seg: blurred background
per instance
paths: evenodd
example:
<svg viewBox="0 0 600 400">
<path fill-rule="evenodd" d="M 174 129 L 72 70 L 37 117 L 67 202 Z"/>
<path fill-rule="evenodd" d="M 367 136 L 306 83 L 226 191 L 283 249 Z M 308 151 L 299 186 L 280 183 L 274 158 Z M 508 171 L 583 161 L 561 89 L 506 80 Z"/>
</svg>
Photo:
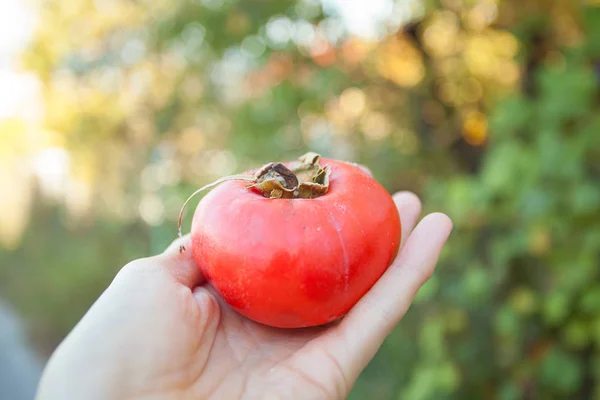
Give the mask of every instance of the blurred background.
<svg viewBox="0 0 600 400">
<path fill-rule="evenodd" d="M 416 303 L 357 383 L 351 399 L 600 399 L 600 76 L 600 1 L 561 0 L 34 0 L 0 2 L 0 300 L 0 373 L 21 374 L 7 383 L 33 394 L 40 365 L 102 291 L 120 267 L 132 259 L 160 252 L 175 236 L 179 206 L 194 189 L 217 178 L 277 160 L 293 159 L 308 150 L 368 165 L 389 191 L 413 190 L 423 198 L 427 211 L 444 211 L 452 217 L 456 226 L 436 274 L 419 293 Z"/>
</svg>

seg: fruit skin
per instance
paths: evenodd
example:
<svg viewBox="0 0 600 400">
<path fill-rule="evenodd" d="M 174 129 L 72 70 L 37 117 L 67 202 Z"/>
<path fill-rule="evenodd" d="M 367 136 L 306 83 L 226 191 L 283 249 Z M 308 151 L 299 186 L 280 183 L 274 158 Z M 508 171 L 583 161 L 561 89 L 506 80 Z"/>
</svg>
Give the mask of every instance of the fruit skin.
<svg viewBox="0 0 600 400">
<path fill-rule="evenodd" d="M 246 188 L 247 182 L 231 181 L 223 183 L 203 198 L 196 209 L 192 224 L 192 250 L 195 261 L 206 278 L 230 306 L 243 315 L 262 324 L 284 328 L 298 328 L 324 324 L 340 318 L 368 291 L 388 267 L 398 251 L 401 234 L 400 218 L 392 198 L 380 184 L 354 164 L 323 158 L 322 163 L 331 166 L 331 180 L 328 194 L 311 199 L 271 199 Z"/>
</svg>

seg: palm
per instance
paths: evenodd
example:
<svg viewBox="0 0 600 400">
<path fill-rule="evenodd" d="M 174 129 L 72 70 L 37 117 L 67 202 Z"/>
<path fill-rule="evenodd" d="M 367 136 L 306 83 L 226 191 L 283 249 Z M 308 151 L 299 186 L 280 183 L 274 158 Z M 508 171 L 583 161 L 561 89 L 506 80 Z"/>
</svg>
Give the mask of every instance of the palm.
<svg viewBox="0 0 600 400">
<path fill-rule="evenodd" d="M 229 398 L 247 396 L 251 398 L 290 398 L 292 394 L 297 397 L 315 399 L 325 398 L 330 399 L 343 398 L 348 390 L 345 377 L 333 358 L 328 355 L 326 348 L 322 345 L 334 330 L 334 326 L 289 330 L 268 327 L 249 320 L 238 314 L 225 304 L 219 301 L 220 319 L 205 343 L 212 343 L 204 368 L 205 372 L 196 384 L 202 397 Z"/>
</svg>

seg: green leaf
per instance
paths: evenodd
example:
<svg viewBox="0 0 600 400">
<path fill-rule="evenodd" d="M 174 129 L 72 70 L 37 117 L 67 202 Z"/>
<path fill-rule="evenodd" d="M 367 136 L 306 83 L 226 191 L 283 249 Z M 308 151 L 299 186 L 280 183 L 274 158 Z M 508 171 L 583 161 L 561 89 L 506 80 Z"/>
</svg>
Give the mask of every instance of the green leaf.
<svg viewBox="0 0 600 400">
<path fill-rule="evenodd" d="M 505 382 L 502 386 L 499 395 L 499 400 L 521 400 L 523 397 L 522 391 L 518 384 L 514 382 Z"/>
<path fill-rule="evenodd" d="M 543 316 L 545 321 L 550 325 L 556 325 L 562 322 L 566 318 L 570 311 L 569 306 L 569 300 L 568 296 L 564 293 L 556 291 L 552 291 L 548 296 L 544 303 L 543 308 Z"/>
<path fill-rule="evenodd" d="M 458 368 L 450 362 L 445 362 L 440 365 L 437 369 L 437 381 L 441 391 L 448 393 L 454 392 L 458 387 L 460 383 L 460 376 Z"/>
<path fill-rule="evenodd" d="M 539 373 L 539 379 L 543 385 L 564 394 L 572 393 L 576 391 L 582 379 L 582 369 L 577 358 L 571 354 L 564 351 L 559 348 L 553 348 L 543 360 L 540 366 Z"/>
<path fill-rule="evenodd" d="M 496 330 L 500 335 L 505 336 L 513 336 L 517 334 L 519 329 L 520 324 L 518 316 L 512 308 L 505 306 L 503 306 L 497 313 L 495 317 L 495 326 Z"/>
<path fill-rule="evenodd" d="M 489 273 L 485 269 L 481 268 L 474 268 L 468 270 L 465 275 L 463 281 L 464 288 L 466 293 L 474 300 L 478 300 L 491 294 L 490 291 L 490 287 L 491 285 Z"/>
<path fill-rule="evenodd" d="M 569 348 L 576 349 L 581 349 L 585 347 L 589 342 L 590 336 L 590 330 L 588 326 L 585 321 L 579 320 L 574 320 L 567 325 L 563 331 L 563 338 L 565 343 Z"/>
<path fill-rule="evenodd" d="M 492 113 L 490 119 L 490 129 L 493 133 L 494 141 L 496 142 L 511 138 L 511 139 L 524 128 L 526 128 L 531 118 L 532 108 L 530 102 L 522 96 L 518 95 L 505 99 L 497 104 Z"/>
<path fill-rule="evenodd" d="M 578 185 L 576 190 L 570 191 L 570 201 L 573 211 L 578 214 L 584 214 L 598 211 L 600 206 L 600 187 L 588 182 Z"/>
</svg>

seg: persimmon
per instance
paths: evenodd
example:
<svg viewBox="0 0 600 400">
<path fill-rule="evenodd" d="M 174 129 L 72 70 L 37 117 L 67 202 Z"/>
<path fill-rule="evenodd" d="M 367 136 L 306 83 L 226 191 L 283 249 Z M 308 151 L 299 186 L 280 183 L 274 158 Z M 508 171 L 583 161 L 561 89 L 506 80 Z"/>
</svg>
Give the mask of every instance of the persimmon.
<svg viewBox="0 0 600 400">
<path fill-rule="evenodd" d="M 397 209 L 390 195 L 376 180 L 357 165 L 332 159 L 322 159 L 318 154 L 309 153 L 294 162 L 270 163 L 256 171 L 222 179 L 207 187 L 217 186 L 198 203 L 193 219 L 191 233 L 191 250 L 196 263 L 207 280 L 230 306 L 249 319 L 274 327 L 291 328 L 321 325 L 340 318 L 369 290 L 386 270 L 399 250 L 401 225 Z"/>
</svg>

